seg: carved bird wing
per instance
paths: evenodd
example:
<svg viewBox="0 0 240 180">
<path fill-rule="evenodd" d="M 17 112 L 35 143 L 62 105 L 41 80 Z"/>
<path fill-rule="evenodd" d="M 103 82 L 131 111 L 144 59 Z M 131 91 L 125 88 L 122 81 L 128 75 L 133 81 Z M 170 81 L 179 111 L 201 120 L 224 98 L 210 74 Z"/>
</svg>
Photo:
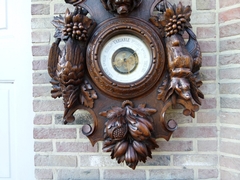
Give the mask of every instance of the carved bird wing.
<svg viewBox="0 0 240 180">
<path fill-rule="evenodd" d="M 58 45 L 60 45 L 59 44 L 61 40 L 60 39 L 56 39 L 58 40 L 52 44 L 49 54 L 48 61 L 48 73 L 52 79 L 51 79 L 50 83 L 53 85 L 52 88 L 51 93 L 53 98 L 61 97 L 62 95 L 61 89 L 59 84 L 59 80 L 56 72 L 57 68 L 58 61 L 60 54 L 61 56 L 61 51 Z"/>
<path fill-rule="evenodd" d="M 189 35 L 189 39 L 186 45 L 186 48 L 193 58 L 193 65 L 192 72 L 194 73 L 198 71 L 199 71 L 200 68 L 202 63 L 202 57 L 199 43 L 198 42 L 196 36 L 192 30 L 188 28 L 186 28 L 186 30 Z"/>
</svg>

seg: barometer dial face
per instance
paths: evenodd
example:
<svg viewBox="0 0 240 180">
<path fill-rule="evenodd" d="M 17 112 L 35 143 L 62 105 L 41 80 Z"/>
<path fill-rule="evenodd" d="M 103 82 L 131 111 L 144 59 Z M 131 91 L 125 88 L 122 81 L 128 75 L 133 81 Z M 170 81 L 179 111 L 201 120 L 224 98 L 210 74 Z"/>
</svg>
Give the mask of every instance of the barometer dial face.
<svg viewBox="0 0 240 180">
<path fill-rule="evenodd" d="M 120 99 L 127 99 L 137 97 L 146 93 L 154 86 L 156 85 L 163 74 L 165 62 L 165 52 L 160 35 L 148 23 L 143 20 L 131 17 L 132 18 L 113 18 L 105 21 L 97 27 L 88 45 L 86 57 L 87 61 L 86 62 L 89 74 L 91 79 L 100 90 L 109 96 Z"/>
<path fill-rule="evenodd" d="M 122 34 L 113 37 L 106 42 L 103 47 L 100 54 L 100 63 L 103 73 L 111 79 L 119 83 L 132 83 L 139 80 L 146 75 L 152 63 L 152 58 L 149 49 L 143 41 L 139 38 L 133 35 L 127 34 Z"/>
</svg>

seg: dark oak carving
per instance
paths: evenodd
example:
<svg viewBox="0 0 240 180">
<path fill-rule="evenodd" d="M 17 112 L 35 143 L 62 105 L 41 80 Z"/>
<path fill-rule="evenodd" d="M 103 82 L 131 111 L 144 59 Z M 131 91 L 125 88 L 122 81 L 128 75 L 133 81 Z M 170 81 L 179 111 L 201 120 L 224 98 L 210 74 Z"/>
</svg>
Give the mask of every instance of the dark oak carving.
<svg viewBox="0 0 240 180">
<path fill-rule="evenodd" d="M 176 5 L 164 0 L 65 0 L 65 2 L 76 6 L 73 13 L 67 9 L 64 19 L 62 16 L 54 17 L 53 24 L 56 28 L 55 40 L 50 50 L 48 64 L 48 71 L 51 78 L 52 89 L 51 93 L 53 98 L 62 97 L 64 106 L 64 122 L 66 123 L 74 121 L 74 112 L 78 109 L 87 110 L 93 117 L 93 124 L 84 125 L 82 131 L 89 139 L 93 145 L 98 141 L 104 141 L 103 150 L 111 153 L 111 159 L 116 158 L 118 163 L 125 162 L 130 168 L 135 169 L 139 161 L 146 162 L 147 156 L 151 158 L 152 150 L 158 147 L 155 139 L 162 138 L 168 140 L 177 127 L 176 120 L 165 120 L 165 112 L 173 105 L 180 104 L 184 107 L 183 115 L 195 117 L 195 112 L 199 110 L 199 106 L 204 95 L 199 89 L 202 84 L 199 73 L 202 61 L 201 51 L 195 34 L 191 29 L 190 18 L 192 10 L 190 6 L 183 6 L 181 2 Z M 120 74 L 119 77 L 111 76 L 106 67 Z M 130 74 L 142 66 L 142 74 Z M 125 74 L 134 80 L 122 80 Z M 148 55 L 139 57 L 141 50 Z M 115 50 L 113 42 L 120 42 Z M 63 48 L 59 45 L 62 40 L 65 44 Z M 184 37 L 189 38 L 185 44 Z"/>
<path fill-rule="evenodd" d="M 52 97 L 55 98 L 63 96 L 64 108 L 65 108 L 64 115 L 65 123 L 74 121 L 73 112 L 69 113 L 69 110 L 75 108 L 79 104 L 92 108 L 94 103 L 94 100 L 97 99 L 97 94 L 92 88 L 88 81 L 84 79 L 85 69 L 85 61 L 86 43 L 88 36 L 92 29 L 95 25 L 93 21 L 86 16 L 86 11 L 78 6 L 72 14 L 67 8 L 65 18 L 60 17 L 55 17 L 53 24 L 57 29 L 55 36 L 56 40 L 53 44 L 50 50 L 48 64 L 48 70 L 49 74 L 52 78 L 51 83 L 53 84 Z M 59 45 L 62 39 L 66 42 L 63 50 L 60 50 Z"/>
<path fill-rule="evenodd" d="M 158 146 L 154 137 L 153 129 L 153 121 L 151 118 L 152 114 L 156 113 L 157 109 L 145 108 L 146 104 L 140 104 L 137 109 L 133 107 L 133 103 L 130 101 L 124 101 L 121 107 L 113 107 L 109 110 L 100 113 L 100 115 L 106 117 L 108 120 L 105 125 L 104 136 L 104 145 L 103 150 L 107 152 L 111 152 L 111 157 L 117 159 L 118 163 L 124 162 L 125 161 L 127 165 L 133 169 L 137 166 L 138 162 L 141 161 L 146 162 L 147 156 L 151 158 L 151 150 L 157 148 Z"/>
<path fill-rule="evenodd" d="M 142 0 L 101 0 L 101 2 L 102 2 L 105 9 L 111 12 L 113 12 L 119 14 L 126 14 L 130 13 L 133 9 L 137 7 L 141 4 Z"/>
</svg>

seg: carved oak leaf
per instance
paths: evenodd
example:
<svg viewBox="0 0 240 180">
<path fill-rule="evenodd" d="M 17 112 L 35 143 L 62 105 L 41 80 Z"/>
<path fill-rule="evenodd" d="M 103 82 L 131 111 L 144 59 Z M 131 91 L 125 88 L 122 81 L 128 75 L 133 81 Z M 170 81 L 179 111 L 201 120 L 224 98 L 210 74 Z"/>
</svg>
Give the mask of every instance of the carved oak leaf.
<svg viewBox="0 0 240 180">
<path fill-rule="evenodd" d="M 151 108 L 146 108 L 146 104 L 140 104 L 137 108 L 133 108 L 131 101 L 125 101 L 122 108 L 120 107 L 112 107 L 112 109 L 100 113 L 100 115 L 106 117 L 108 120 L 105 125 L 104 145 L 103 150 L 107 152 L 111 152 L 111 157 L 112 159 L 116 158 L 117 162 L 121 163 L 125 161 L 127 165 L 133 169 L 135 169 L 139 161 L 146 162 L 147 157 L 151 157 L 151 150 L 157 148 L 158 146 L 153 136 L 153 122 L 149 116 L 153 114 L 157 111 Z"/>
</svg>

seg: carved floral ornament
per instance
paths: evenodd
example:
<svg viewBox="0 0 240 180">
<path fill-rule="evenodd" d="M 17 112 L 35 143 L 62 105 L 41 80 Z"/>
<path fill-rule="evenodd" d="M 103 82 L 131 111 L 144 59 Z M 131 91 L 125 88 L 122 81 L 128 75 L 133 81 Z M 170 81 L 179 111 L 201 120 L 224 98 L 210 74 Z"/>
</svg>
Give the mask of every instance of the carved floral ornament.
<svg viewBox="0 0 240 180">
<path fill-rule="evenodd" d="M 199 74 L 202 58 L 198 42 L 194 33 L 191 29 L 190 18 L 192 10 L 190 6 L 183 6 L 181 2 L 176 5 L 164 0 L 64 0 L 76 7 L 73 13 L 67 9 L 64 17 L 60 15 L 54 18 L 52 22 L 56 29 L 55 40 L 50 50 L 48 64 L 48 71 L 51 78 L 52 89 L 51 93 L 53 98 L 58 98 L 62 97 L 64 106 L 64 124 L 75 120 L 73 113 L 79 109 L 87 110 L 93 117 L 93 124 L 84 125 L 82 131 L 89 139 L 93 145 L 98 141 L 103 141 L 103 150 L 111 153 L 111 159 L 116 158 L 118 163 L 125 162 L 130 168 L 135 169 L 139 161 L 146 162 L 147 156 L 151 158 L 152 150 L 159 147 L 156 140 L 158 138 L 170 139 L 171 135 L 177 127 L 175 120 L 165 120 L 164 116 L 167 109 L 173 105 L 180 104 L 184 107 L 183 115 L 195 117 L 195 112 L 199 110 L 199 106 L 204 96 L 199 88 L 202 84 Z M 183 33 L 188 37 L 188 42 L 184 42 Z M 64 48 L 60 48 L 60 41 L 65 43 Z"/>
</svg>

